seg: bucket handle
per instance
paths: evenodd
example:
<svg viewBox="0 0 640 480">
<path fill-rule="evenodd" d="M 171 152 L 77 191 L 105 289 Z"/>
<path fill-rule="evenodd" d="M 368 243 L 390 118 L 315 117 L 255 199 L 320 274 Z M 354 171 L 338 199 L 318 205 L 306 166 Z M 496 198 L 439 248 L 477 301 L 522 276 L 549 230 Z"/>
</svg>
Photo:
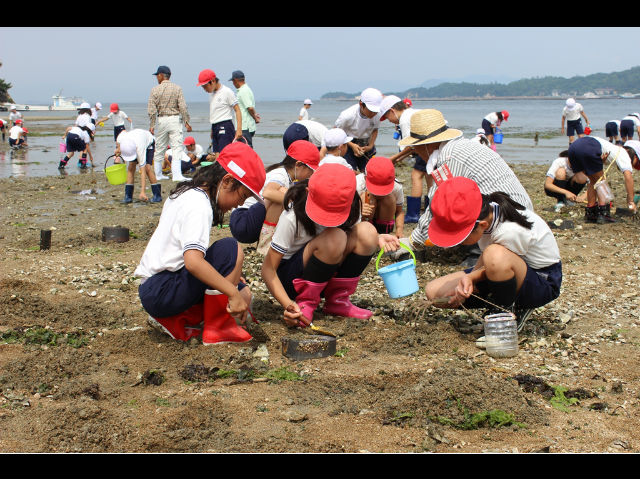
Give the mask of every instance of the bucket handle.
<svg viewBox="0 0 640 480">
<path fill-rule="evenodd" d="M 107 167 L 107 163 L 109 162 L 109 160 L 113 158 L 115 164 L 115 158 L 119 157 L 122 158 L 120 155 L 112 154 L 114 155 L 109 156 L 105 162 L 104 169 L 105 171 Z"/>
<path fill-rule="evenodd" d="M 401 247 L 404 248 L 409 251 L 409 252 L 413 258 L 414 265 L 416 265 L 416 258 L 412 250 L 403 243 L 399 242 Z M 381 249 L 377 257 L 376 264 L 376 271 L 380 270 L 379 269 L 379 263 L 381 258 L 384 253 L 384 249 L 381 248 Z"/>
</svg>

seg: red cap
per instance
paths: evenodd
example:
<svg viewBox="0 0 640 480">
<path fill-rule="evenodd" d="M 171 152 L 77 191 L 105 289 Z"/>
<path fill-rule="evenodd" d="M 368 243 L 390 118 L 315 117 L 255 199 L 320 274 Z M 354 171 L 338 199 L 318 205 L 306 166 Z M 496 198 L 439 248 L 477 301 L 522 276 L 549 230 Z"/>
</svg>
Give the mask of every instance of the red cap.
<svg viewBox="0 0 640 480">
<path fill-rule="evenodd" d="M 348 219 L 356 190 L 356 179 L 354 171 L 343 165 L 334 163 L 321 165 L 311 176 L 308 183 L 308 195 L 305 210 L 310 219 L 321 226 L 330 227 L 336 227 L 341 225 Z"/>
<path fill-rule="evenodd" d="M 393 164 L 389 158 L 376 156 L 370 159 L 366 165 L 365 174 L 365 181 L 367 190 L 374 195 L 381 196 L 385 196 L 389 194 L 393 191 L 395 178 L 395 169 Z"/>
<path fill-rule="evenodd" d="M 260 202 L 264 202 L 263 198 L 260 194 L 265 182 L 266 174 L 263 162 L 254 150 L 246 144 L 241 142 L 234 142 L 223 148 L 216 161 L 229 173 L 236 179 L 249 189 Z"/>
<path fill-rule="evenodd" d="M 28 133 L 28 129 L 27 128 L 23 128 L 23 132 L 26 133 Z"/>
<path fill-rule="evenodd" d="M 23 120 L 21 119 L 17 119 L 14 123 L 18 125 L 21 125 L 23 122 Z"/>
<path fill-rule="evenodd" d="M 412 102 L 409 98 L 405 98 L 404 100 L 403 98 L 403 102 L 409 107 L 412 107 Z"/>
<path fill-rule="evenodd" d="M 117 112 L 119 109 L 119 107 L 117 103 L 112 103 L 110 106 L 110 111 L 113 112 Z"/>
<path fill-rule="evenodd" d="M 507 121 L 509 117 L 509 112 L 505 110 L 504 110 L 501 112 L 503 117 L 504 121 Z"/>
<path fill-rule="evenodd" d="M 286 151 L 287 155 L 295 159 L 295 160 L 303 163 L 313 170 L 317 170 L 320 160 L 318 148 L 312 143 L 306 140 L 295 140 Z"/>
<path fill-rule="evenodd" d="M 211 70 L 209 69 L 205 69 L 200 72 L 200 73 L 198 77 L 198 82 L 195 86 L 201 86 L 211 81 L 216 78 L 216 74 Z"/>
<path fill-rule="evenodd" d="M 473 180 L 459 176 L 445 181 L 439 185 L 430 204 L 432 219 L 429 225 L 428 232 L 429 240 L 438 247 L 451 247 L 459 244 L 466 239 L 474 228 L 482 206 L 482 195 L 478 186 Z"/>
<path fill-rule="evenodd" d="M 195 139 L 191 136 L 189 136 L 185 138 L 183 142 L 184 145 L 195 145 Z"/>
</svg>

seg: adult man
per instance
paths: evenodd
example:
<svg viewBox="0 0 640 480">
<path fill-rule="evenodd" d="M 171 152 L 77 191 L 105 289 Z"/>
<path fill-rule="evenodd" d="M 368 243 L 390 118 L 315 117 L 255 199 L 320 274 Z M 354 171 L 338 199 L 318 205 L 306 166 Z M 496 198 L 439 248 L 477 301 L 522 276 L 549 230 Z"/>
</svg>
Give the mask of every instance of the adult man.
<svg viewBox="0 0 640 480">
<path fill-rule="evenodd" d="M 183 136 L 180 118 L 184 122 L 187 132 L 191 132 L 190 119 L 186 104 L 181 87 L 170 81 L 171 71 L 168 66 L 159 66 L 154 74 L 157 78 L 158 85 L 152 88 L 148 103 L 148 112 L 150 123 L 149 130 L 156 140 L 156 146 L 153 160 L 156 179 L 168 179 L 162 173 L 162 167 L 164 152 L 169 143 L 174 153 L 171 168 L 173 181 L 185 181 L 190 179 L 183 176 L 181 170 L 180 154 L 183 149 Z"/>
<path fill-rule="evenodd" d="M 589 127 L 589 121 L 585 113 L 581 104 L 576 102 L 574 98 L 568 98 L 563 109 L 562 116 L 562 126 L 561 131 L 563 135 L 565 132 L 565 119 L 567 126 L 566 130 L 570 145 L 574 140 L 574 136 L 577 134 L 580 139 L 585 136 L 580 117 L 583 116 Z"/>
<path fill-rule="evenodd" d="M 249 146 L 253 147 L 252 140 L 256 130 L 256 124 L 260 122 L 260 115 L 256 112 L 254 95 L 252 91 L 245 81 L 245 76 L 242 71 L 237 70 L 233 72 L 230 80 L 237 90 L 236 94 L 242 118 L 242 135 Z"/>
<path fill-rule="evenodd" d="M 425 109 L 415 112 L 411 119 L 411 134 L 399 142 L 399 146 L 412 146 L 415 152 L 427 163 L 426 171 L 436 179 L 428 192 L 428 196 L 431 200 L 438 187 L 438 178 L 462 176 L 474 180 L 484 195 L 499 191 L 505 192 L 515 201 L 533 211 L 533 206 L 528 194 L 506 162 L 494 151 L 472 140 L 463 138 L 460 130 L 449 128 L 441 112 L 433 109 Z M 432 216 L 431 211 L 428 207 L 420 218 L 410 237 L 411 246 L 416 250 L 432 245 L 428 238 L 428 229 Z"/>
<path fill-rule="evenodd" d="M 374 156 L 376 152 L 375 146 L 380 122 L 379 111 L 383 96 L 381 92 L 374 88 L 367 88 L 361 93 L 359 102 L 344 110 L 339 115 L 334 126 L 343 130 L 349 136 L 353 137 L 348 150 L 344 157 L 354 169 L 364 172 L 368 160 Z"/>
<path fill-rule="evenodd" d="M 216 155 L 220 153 L 224 147 L 238 140 L 242 137 L 242 114 L 236 96 L 230 88 L 220 82 L 214 71 L 207 69 L 203 69 L 199 74 L 197 86 L 201 86 L 206 92 L 210 94 L 210 114 L 209 114 L 211 126 L 211 153 Z M 236 123 L 235 128 L 232 119 L 232 113 L 235 113 Z"/>
</svg>

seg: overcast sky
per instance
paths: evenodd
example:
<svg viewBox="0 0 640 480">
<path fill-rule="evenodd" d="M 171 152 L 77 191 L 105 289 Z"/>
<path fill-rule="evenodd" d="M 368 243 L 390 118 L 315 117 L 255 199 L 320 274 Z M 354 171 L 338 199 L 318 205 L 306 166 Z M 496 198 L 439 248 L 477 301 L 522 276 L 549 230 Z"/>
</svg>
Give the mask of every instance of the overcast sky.
<svg viewBox="0 0 640 480">
<path fill-rule="evenodd" d="M 0 27 L 0 77 L 13 85 L 9 92 L 15 102 L 47 104 L 61 90 L 65 96 L 79 96 L 90 102 L 146 102 L 151 88 L 156 84 L 153 74 L 158 65 L 169 65 L 173 74 L 171 80 L 182 86 L 187 101 L 208 101 L 204 90 L 195 86 L 200 69 L 210 68 L 227 84 L 233 70 L 243 70 L 257 100 L 290 100 L 317 99 L 325 93 L 333 91 L 358 92 L 371 85 L 385 92 L 406 90 L 433 79 L 506 83 L 523 78 L 550 76 L 568 77 L 626 70 L 640 64 L 640 27 L 619 28 L 512 27 L 411 27 L 407 28 L 387 27 L 298 27 L 202 28 L 138 27 L 88 28 Z M 493 45 L 494 53 L 486 52 Z"/>
</svg>

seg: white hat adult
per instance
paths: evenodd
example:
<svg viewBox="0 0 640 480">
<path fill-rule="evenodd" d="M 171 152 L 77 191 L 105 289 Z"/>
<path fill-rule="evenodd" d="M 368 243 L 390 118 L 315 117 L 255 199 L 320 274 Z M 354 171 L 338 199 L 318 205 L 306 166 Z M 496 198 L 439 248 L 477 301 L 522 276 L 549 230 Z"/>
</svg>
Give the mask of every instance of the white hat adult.
<svg viewBox="0 0 640 480">
<path fill-rule="evenodd" d="M 366 88 L 361 94 L 360 99 L 370 111 L 376 113 L 380 111 L 380 106 L 383 98 L 383 94 L 377 89 L 373 88 Z"/>
<path fill-rule="evenodd" d="M 338 128 L 333 128 L 326 131 L 324 137 L 325 144 L 327 148 L 333 148 L 338 147 L 351 141 L 354 138 L 349 136 L 342 129 Z"/>
</svg>

